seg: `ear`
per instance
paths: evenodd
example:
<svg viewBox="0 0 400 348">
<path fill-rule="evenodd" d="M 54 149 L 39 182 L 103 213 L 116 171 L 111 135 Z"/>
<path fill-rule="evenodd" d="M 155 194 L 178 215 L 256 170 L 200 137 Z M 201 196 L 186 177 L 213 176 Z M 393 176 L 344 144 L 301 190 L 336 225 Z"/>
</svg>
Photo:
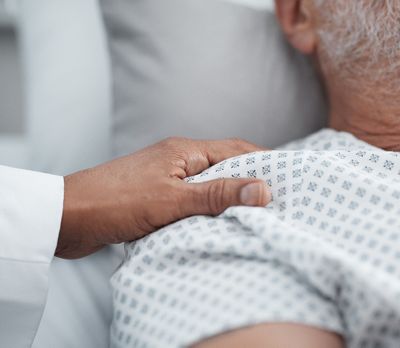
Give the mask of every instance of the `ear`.
<svg viewBox="0 0 400 348">
<path fill-rule="evenodd" d="M 315 52 L 317 41 L 317 35 L 315 29 L 315 20 L 313 17 L 313 12 L 312 1 L 308 0 L 275 0 L 276 14 L 282 29 L 291 44 L 300 51 L 305 54 L 311 54 Z"/>
</svg>

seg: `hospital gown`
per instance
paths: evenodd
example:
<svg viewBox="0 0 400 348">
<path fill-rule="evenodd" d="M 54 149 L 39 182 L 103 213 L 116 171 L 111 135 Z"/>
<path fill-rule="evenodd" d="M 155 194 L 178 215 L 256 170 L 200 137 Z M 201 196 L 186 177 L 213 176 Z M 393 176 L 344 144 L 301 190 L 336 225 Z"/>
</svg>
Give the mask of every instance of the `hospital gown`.
<svg viewBox="0 0 400 348">
<path fill-rule="evenodd" d="M 348 347 L 369 347 L 400 348 L 400 158 L 397 153 L 387 152 L 369 145 L 348 134 L 326 129 L 276 151 L 252 153 L 227 160 L 188 180 L 194 183 L 222 177 L 247 177 L 264 179 L 271 187 L 274 201 L 265 208 L 245 207 L 231 207 L 218 217 L 195 216 L 172 224 L 141 240 L 126 245 L 125 261 L 112 277 L 114 312 L 111 334 L 112 347 L 183 347 L 224 332 L 260 323 L 279 322 L 290 322 L 310 325 L 339 333 L 345 338 Z"/>
</svg>

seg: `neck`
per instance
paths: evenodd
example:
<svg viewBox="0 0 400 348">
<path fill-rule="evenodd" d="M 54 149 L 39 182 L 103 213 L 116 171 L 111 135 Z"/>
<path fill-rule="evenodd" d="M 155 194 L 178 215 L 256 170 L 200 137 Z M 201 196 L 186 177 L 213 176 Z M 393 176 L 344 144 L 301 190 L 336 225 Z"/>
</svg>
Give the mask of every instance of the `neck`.
<svg viewBox="0 0 400 348">
<path fill-rule="evenodd" d="M 380 92 L 379 88 L 369 88 L 366 90 L 373 90 L 373 94 L 369 93 L 365 90 L 358 90 L 355 88 L 342 88 L 338 89 L 332 88 L 328 88 L 329 92 L 328 94 L 330 102 L 330 114 L 329 123 L 330 127 L 339 131 L 345 131 L 351 133 L 358 138 L 374 146 L 391 151 L 400 151 L 400 102 L 397 102 L 398 97 Z"/>
</svg>

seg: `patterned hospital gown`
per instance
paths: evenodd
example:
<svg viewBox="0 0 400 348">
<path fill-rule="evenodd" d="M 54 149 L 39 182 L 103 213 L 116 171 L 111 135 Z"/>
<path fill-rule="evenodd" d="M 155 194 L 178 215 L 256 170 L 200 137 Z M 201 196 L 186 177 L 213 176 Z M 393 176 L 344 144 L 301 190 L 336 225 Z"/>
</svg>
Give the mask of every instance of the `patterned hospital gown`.
<svg viewBox="0 0 400 348">
<path fill-rule="evenodd" d="M 227 160 L 190 179 L 193 183 L 223 177 L 251 177 L 264 179 L 271 187 L 274 201 L 265 208 L 234 207 L 217 217 L 194 216 L 170 225 L 139 241 L 125 245 L 126 256 L 122 265 L 112 277 L 114 314 L 111 330 L 112 347 L 184 347 L 209 337 L 231 330 L 259 323 L 278 322 L 301 323 L 336 332 L 345 337 L 348 347 L 383 348 L 400 348 L 400 158 L 397 153 L 387 152 L 364 143 L 349 134 L 326 129 L 276 151 L 252 153 Z"/>
</svg>

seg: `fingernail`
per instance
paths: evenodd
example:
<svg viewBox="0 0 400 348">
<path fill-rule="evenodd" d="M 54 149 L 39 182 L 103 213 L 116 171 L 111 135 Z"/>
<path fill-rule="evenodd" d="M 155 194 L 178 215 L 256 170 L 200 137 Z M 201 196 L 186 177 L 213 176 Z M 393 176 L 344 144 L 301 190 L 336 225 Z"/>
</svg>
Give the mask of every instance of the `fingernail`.
<svg viewBox="0 0 400 348">
<path fill-rule="evenodd" d="M 252 183 L 245 186 L 241 189 L 240 196 L 240 200 L 243 205 L 250 206 L 257 206 L 261 205 L 266 204 L 270 201 L 270 194 L 265 183 L 261 182 L 255 182 L 257 183 Z"/>
</svg>

